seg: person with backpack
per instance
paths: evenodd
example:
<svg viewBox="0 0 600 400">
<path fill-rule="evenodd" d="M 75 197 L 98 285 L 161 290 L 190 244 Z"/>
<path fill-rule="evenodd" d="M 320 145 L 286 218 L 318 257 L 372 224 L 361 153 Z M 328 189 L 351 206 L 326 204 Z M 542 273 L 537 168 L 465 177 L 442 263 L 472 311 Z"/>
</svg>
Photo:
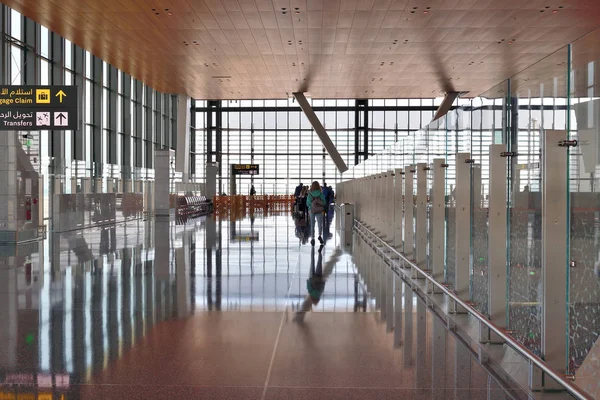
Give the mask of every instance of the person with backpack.
<svg viewBox="0 0 600 400">
<path fill-rule="evenodd" d="M 318 181 L 314 181 L 307 196 L 307 207 L 309 211 L 311 231 L 312 240 L 310 245 L 315 246 L 315 218 L 318 224 L 318 233 L 319 231 L 318 239 L 322 246 L 325 243 L 322 237 L 323 231 L 323 214 L 325 210 L 326 201 Z"/>
</svg>

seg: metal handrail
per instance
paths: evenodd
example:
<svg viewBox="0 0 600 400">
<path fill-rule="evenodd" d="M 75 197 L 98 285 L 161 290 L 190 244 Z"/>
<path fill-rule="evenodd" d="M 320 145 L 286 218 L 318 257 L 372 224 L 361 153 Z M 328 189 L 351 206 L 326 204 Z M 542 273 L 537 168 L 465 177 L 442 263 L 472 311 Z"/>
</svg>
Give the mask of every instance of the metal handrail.
<svg viewBox="0 0 600 400">
<path fill-rule="evenodd" d="M 569 381 L 563 376 L 546 365 L 544 361 L 523 345 L 518 342 L 511 336 L 505 333 L 504 330 L 488 320 L 488 318 L 466 302 L 462 300 L 445 286 L 437 281 L 428 273 L 419 268 L 415 263 L 408 259 L 401 253 L 375 234 L 361 222 L 356 219 L 354 221 L 356 225 L 365 230 L 406 263 L 407 263 L 425 278 L 481 322 L 530 362 L 534 364 L 561 385 L 568 392 L 576 398 L 582 400 L 593 400 L 593 398 L 576 385 Z M 361 233 L 356 227 L 354 229 Z"/>
</svg>

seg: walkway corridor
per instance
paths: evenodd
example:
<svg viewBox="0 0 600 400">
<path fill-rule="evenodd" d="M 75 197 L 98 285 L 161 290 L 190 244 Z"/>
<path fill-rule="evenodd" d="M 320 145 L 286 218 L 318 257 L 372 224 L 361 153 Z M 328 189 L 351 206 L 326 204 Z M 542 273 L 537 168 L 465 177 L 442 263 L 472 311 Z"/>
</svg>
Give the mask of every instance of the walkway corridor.
<svg viewBox="0 0 600 400">
<path fill-rule="evenodd" d="M 340 249 L 333 220 L 323 252 L 306 244 L 305 227 L 288 215 L 234 221 L 204 220 L 182 226 L 172 222 L 136 221 L 100 230 L 89 230 L 76 234 L 51 236 L 31 256 L 30 268 L 17 268 L 10 262 L 16 257 L 4 257 L 0 272 L 0 315 L 5 322 L 0 328 L 0 399 L 15 398 L 16 393 L 37 395 L 39 399 L 373 399 L 503 399 L 528 398 L 517 385 L 499 378 L 492 368 L 481 366 L 456 332 L 447 332 L 444 319 L 436 315 L 405 285 L 397 290 L 404 316 L 401 329 L 389 331 L 354 264 L 353 257 Z"/>
</svg>

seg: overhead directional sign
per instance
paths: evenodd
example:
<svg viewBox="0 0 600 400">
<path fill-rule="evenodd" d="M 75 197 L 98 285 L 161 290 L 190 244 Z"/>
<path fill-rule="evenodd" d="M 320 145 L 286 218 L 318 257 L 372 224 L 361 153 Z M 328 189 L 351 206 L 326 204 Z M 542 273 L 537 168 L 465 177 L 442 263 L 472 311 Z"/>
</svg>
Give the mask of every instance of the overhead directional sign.
<svg viewBox="0 0 600 400">
<path fill-rule="evenodd" d="M 255 164 L 233 164 L 231 165 L 233 173 L 237 175 L 258 175 L 259 173 L 259 165 Z"/>
<path fill-rule="evenodd" d="M 76 86 L 0 86 L 0 130 L 77 130 L 78 114 L 78 99 Z"/>
</svg>

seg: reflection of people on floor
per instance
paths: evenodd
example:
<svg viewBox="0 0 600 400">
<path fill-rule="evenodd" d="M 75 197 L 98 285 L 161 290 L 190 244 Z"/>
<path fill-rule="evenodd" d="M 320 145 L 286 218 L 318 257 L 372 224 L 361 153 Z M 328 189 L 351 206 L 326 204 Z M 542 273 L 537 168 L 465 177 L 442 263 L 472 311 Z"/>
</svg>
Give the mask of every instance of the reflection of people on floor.
<svg viewBox="0 0 600 400">
<path fill-rule="evenodd" d="M 294 217 L 295 227 L 295 231 L 296 237 L 300 239 L 301 244 L 307 244 L 310 236 L 310 225 L 307 218 L 302 218 Z"/>
<path fill-rule="evenodd" d="M 326 243 L 330 239 L 334 236 L 331 232 L 331 223 L 333 219 L 334 213 L 334 209 L 332 206 L 327 212 L 325 216 L 323 237 Z"/>
<path fill-rule="evenodd" d="M 294 316 L 294 321 L 302 323 L 307 312 L 311 311 L 314 305 L 318 304 L 323 293 L 327 279 L 330 276 L 342 253 L 341 248 L 336 248 L 331 256 L 323 266 L 322 262 L 323 252 L 319 250 L 318 259 L 315 267 L 315 250 L 312 246 L 311 253 L 311 264 L 309 276 L 306 283 L 307 291 L 308 292 L 304 300 L 300 305 L 295 317 Z"/>
</svg>

